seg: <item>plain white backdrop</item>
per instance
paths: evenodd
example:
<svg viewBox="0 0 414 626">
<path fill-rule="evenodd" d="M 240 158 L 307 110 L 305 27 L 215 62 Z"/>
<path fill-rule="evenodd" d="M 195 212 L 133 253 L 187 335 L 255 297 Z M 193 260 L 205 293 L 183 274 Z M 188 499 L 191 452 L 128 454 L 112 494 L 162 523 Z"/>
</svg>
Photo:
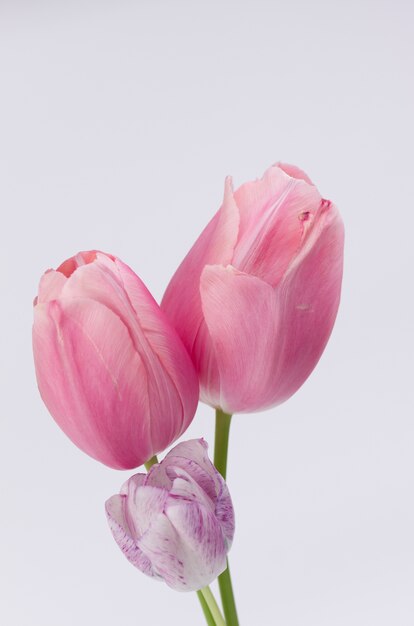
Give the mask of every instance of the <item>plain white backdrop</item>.
<svg viewBox="0 0 414 626">
<path fill-rule="evenodd" d="M 202 625 L 203 619 L 195 594 L 178 594 L 136 571 L 121 554 L 108 529 L 102 505 L 131 473 L 109 470 L 77 450 L 52 421 L 37 392 L 31 353 L 32 302 L 41 273 L 79 250 L 98 248 L 118 255 L 135 269 L 159 300 L 178 263 L 221 202 L 224 176 L 232 173 L 236 185 L 260 175 L 275 160 L 291 161 L 306 170 L 324 195 L 339 205 L 346 225 L 346 259 L 342 304 L 333 336 L 316 370 L 300 391 L 286 404 L 261 414 L 235 416 L 232 427 L 228 479 L 237 515 L 236 539 L 230 555 L 242 626 L 411 626 L 414 622 L 413 245 L 413 5 L 409 0 L 377 1 L 184 1 L 50 2 L 0 0 L 0 63 L 1 351 L 1 588 L 0 621 L 8 626 Z M 202 405 L 186 437 L 204 436 L 212 445 L 213 413 Z"/>
</svg>

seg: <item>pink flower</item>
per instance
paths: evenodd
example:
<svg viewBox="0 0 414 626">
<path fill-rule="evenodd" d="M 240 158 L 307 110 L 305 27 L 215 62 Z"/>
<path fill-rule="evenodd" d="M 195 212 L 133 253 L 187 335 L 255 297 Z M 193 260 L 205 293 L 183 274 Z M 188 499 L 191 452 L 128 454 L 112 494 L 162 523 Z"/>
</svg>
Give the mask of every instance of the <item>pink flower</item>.
<svg viewBox="0 0 414 626">
<path fill-rule="evenodd" d="M 191 355 L 199 375 L 202 400 L 229 413 L 260 410 L 282 402 L 291 396 L 309 376 L 319 359 L 330 335 L 339 305 L 343 260 L 343 225 L 336 207 L 329 200 L 324 200 L 305 173 L 293 166 L 278 164 L 267 170 L 262 179 L 246 183 L 233 193 L 231 178 L 226 179 L 223 205 L 195 243 L 174 275 L 167 289 L 161 306 L 175 327 Z"/>
<path fill-rule="evenodd" d="M 112 496 L 106 503 L 106 510 L 111 530 L 116 541 L 128 560 L 145 574 L 164 581 L 172 588 L 179 591 L 191 591 L 200 589 L 212 582 L 226 567 L 226 555 L 230 548 L 234 533 L 234 514 L 231 499 L 225 482 L 208 458 L 206 441 L 199 439 L 180 443 L 172 449 L 161 463 L 153 466 L 147 474 L 135 474 L 122 486 L 120 494 Z"/>
<path fill-rule="evenodd" d="M 178 336 L 144 285 L 131 269 L 115 257 L 95 251 L 81 252 L 65 262 L 55 271 L 47 271 L 41 279 L 34 309 L 33 346 L 37 379 L 41 395 L 51 414 L 62 429 L 75 444 L 89 455 L 113 468 L 125 469 L 137 467 L 168 446 L 186 430 L 194 415 L 198 399 L 198 382 L 192 363 Z"/>
</svg>

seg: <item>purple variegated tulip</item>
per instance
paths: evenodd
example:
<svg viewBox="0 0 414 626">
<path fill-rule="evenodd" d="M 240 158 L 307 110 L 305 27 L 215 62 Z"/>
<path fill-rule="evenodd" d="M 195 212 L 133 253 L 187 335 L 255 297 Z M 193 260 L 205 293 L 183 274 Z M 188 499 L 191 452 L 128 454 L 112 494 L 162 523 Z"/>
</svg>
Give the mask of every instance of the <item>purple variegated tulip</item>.
<svg viewBox="0 0 414 626">
<path fill-rule="evenodd" d="M 232 503 L 226 483 L 209 459 L 207 453 L 207 444 L 202 438 L 181 443 L 174 447 L 159 464 L 153 465 L 148 474 L 135 474 L 122 486 L 120 494 L 112 496 L 106 503 L 106 510 L 111 530 L 117 543 L 130 562 L 147 575 L 166 582 L 172 588 L 179 591 L 192 591 L 201 589 L 214 580 L 226 567 L 226 556 L 231 546 L 234 533 L 234 515 Z"/>
</svg>

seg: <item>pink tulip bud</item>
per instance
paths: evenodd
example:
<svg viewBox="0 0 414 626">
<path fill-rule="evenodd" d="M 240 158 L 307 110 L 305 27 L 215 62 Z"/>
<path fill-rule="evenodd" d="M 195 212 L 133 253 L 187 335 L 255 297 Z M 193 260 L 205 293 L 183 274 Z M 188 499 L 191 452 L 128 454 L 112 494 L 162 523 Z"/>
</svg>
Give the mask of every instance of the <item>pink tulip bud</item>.
<svg viewBox="0 0 414 626">
<path fill-rule="evenodd" d="M 115 257 L 99 252 L 91 251 L 81 253 L 66 261 L 55 271 L 47 271 L 41 279 L 34 309 L 33 344 L 37 380 L 42 398 L 57 423 L 74 443 L 92 457 L 113 468 L 126 469 L 137 467 L 168 446 L 186 430 L 194 415 L 198 399 L 198 383 L 193 365 L 180 339 L 144 285 L 131 269 Z"/>
<path fill-rule="evenodd" d="M 199 375 L 203 401 L 228 413 L 256 411 L 282 402 L 291 396 L 309 376 L 319 359 L 331 333 L 339 305 L 343 260 L 343 224 L 336 208 L 329 200 L 324 200 L 305 173 L 293 166 L 278 164 L 267 170 L 262 179 L 247 183 L 234 192 L 230 177 L 226 181 L 223 205 L 195 243 L 172 278 L 161 305 L 178 332 L 191 355 Z"/>
<path fill-rule="evenodd" d="M 180 443 L 171 450 L 162 462 L 152 467 L 148 474 L 135 474 L 122 486 L 120 494 L 112 496 L 106 503 L 106 510 L 111 530 L 117 543 L 130 562 L 147 575 L 164 581 L 172 588 L 179 591 L 192 591 L 200 589 L 212 582 L 226 567 L 226 555 L 230 548 L 234 533 L 234 514 L 231 499 L 225 482 L 208 458 L 206 441 L 199 439 Z"/>
</svg>

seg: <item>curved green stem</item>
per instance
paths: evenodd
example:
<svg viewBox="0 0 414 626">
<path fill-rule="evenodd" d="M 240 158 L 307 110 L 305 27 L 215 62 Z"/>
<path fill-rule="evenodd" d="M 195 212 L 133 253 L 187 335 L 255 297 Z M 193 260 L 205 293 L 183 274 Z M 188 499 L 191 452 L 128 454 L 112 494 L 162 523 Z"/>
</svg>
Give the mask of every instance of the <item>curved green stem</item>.
<svg viewBox="0 0 414 626">
<path fill-rule="evenodd" d="M 216 409 L 216 416 L 215 444 L 214 457 L 214 463 L 217 469 L 226 480 L 228 448 L 229 435 L 231 420 L 231 415 L 224 412 L 220 409 Z M 227 562 L 227 568 L 218 578 L 219 587 L 227 626 L 239 626 L 239 624 L 233 590 L 228 561 Z"/>
<path fill-rule="evenodd" d="M 225 622 L 221 612 L 215 599 L 212 593 L 210 588 L 207 586 L 199 591 L 202 596 L 209 610 L 213 620 L 211 623 L 216 626 L 226 626 L 226 622 Z"/>
<path fill-rule="evenodd" d="M 197 593 L 203 612 L 207 622 L 208 626 L 216 626 L 216 623 L 212 615 L 208 605 L 200 589 Z"/>
</svg>

